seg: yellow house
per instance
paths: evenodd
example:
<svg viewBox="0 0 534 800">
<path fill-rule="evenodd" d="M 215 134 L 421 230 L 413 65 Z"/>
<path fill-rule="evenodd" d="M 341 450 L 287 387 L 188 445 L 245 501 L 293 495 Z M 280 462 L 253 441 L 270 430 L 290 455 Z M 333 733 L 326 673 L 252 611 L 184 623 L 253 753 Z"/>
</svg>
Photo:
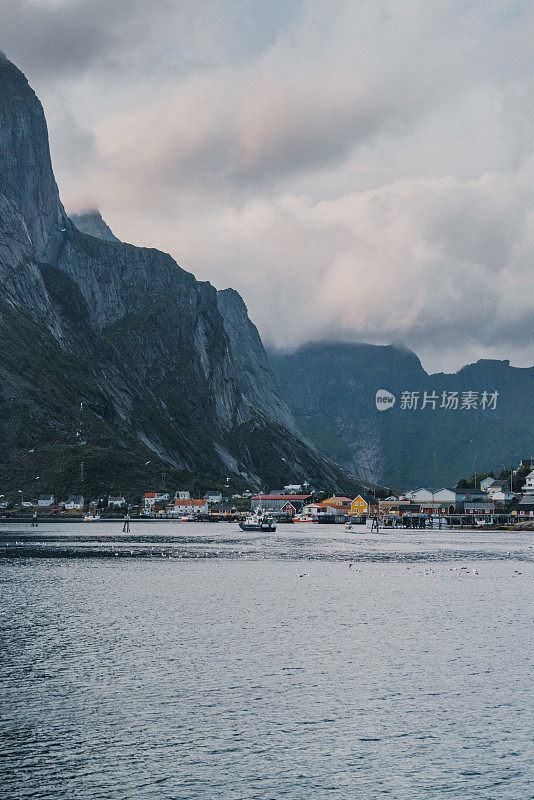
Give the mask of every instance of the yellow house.
<svg viewBox="0 0 534 800">
<path fill-rule="evenodd" d="M 359 495 L 351 502 L 350 513 L 354 515 L 361 515 L 378 514 L 379 507 L 379 503 L 373 496 L 365 494 L 366 495 Z"/>
</svg>

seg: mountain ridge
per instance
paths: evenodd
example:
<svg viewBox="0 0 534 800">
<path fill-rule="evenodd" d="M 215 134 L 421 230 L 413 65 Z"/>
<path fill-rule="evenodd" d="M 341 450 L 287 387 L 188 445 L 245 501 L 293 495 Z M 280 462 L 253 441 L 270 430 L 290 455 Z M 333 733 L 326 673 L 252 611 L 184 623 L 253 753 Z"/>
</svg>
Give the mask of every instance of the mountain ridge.
<svg viewBox="0 0 534 800">
<path fill-rule="evenodd" d="M 140 467 L 135 486 L 145 484 L 150 469 L 172 470 L 222 481 L 230 474 L 235 481 L 260 487 L 298 479 L 343 488 L 351 480 L 305 439 L 279 395 L 258 333 L 248 318 L 245 306 L 229 295 L 218 296 L 215 288 L 180 267 L 167 253 L 122 243 L 110 231 L 107 240 L 83 232 L 66 216 L 52 170 L 44 109 L 20 70 L 4 57 L 0 62 L 0 281 L 4 296 L 0 306 L 0 401 L 2 405 L 0 482 L 8 488 L 23 480 L 40 480 L 39 487 L 53 489 L 54 481 L 69 490 L 80 489 L 81 474 L 88 488 L 118 490 L 129 482 L 132 462 Z M 39 477 L 29 478 L 18 465 L 31 462 Z M 40 451 L 54 462 L 54 476 L 49 474 L 46 458 L 38 459 Z M 238 354 L 237 345 L 245 331 L 247 344 Z M 90 452 L 98 454 L 94 466 L 88 466 Z M 80 473 L 73 474 L 72 458 L 80 465 Z M 226 322 L 219 308 L 228 309 Z"/>
<path fill-rule="evenodd" d="M 401 488 L 423 485 L 455 484 L 462 475 L 475 473 L 476 469 L 500 469 L 502 465 L 516 464 L 534 444 L 534 415 L 528 413 L 534 394 L 534 368 L 513 367 L 508 360 L 483 359 L 463 367 L 455 373 L 427 373 L 414 352 L 394 345 L 378 345 L 323 342 L 309 344 L 291 353 L 268 352 L 268 356 L 283 397 L 303 429 L 321 451 L 361 478 Z M 461 401 L 462 392 L 477 392 L 477 400 L 481 401 L 483 392 L 499 391 L 496 409 L 440 409 L 443 392 L 458 392 Z M 381 389 L 391 392 L 396 398 L 395 406 L 385 411 L 377 411 L 376 392 Z M 401 409 L 401 400 L 403 391 L 419 392 L 417 409 Z M 436 407 L 421 408 L 425 393 L 437 392 Z"/>
</svg>

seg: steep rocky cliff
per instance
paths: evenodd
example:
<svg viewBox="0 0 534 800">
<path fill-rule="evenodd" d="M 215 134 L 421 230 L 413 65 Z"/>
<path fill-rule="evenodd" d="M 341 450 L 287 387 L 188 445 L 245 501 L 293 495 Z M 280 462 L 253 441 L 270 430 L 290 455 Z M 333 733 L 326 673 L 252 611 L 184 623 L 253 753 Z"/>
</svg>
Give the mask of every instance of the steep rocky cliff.
<svg viewBox="0 0 534 800">
<path fill-rule="evenodd" d="M 146 481 L 152 465 L 221 480 L 228 476 L 260 486 L 301 479 L 342 487 L 348 483 L 342 472 L 318 453 L 304 438 L 278 392 L 259 337 L 239 296 L 230 290 L 220 293 L 179 267 L 170 256 L 153 249 L 135 247 L 118 241 L 101 219 L 76 218 L 80 229 L 89 224 L 95 236 L 82 232 L 65 214 L 53 175 L 43 109 L 23 74 L 4 57 L 0 57 L 0 366 L 0 445 L 3 454 L 0 476 L 5 485 L 30 477 L 53 490 L 55 484 L 79 490 L 80 473 L 72 466 L 84 460 L 84 480 L 93 487 L 112 488 L 136 475 L 136 485 Z"/>
<path fill-rule="evenodd" d="M 452 485 L 462 476 L 517 463 L 520 458 L 529 455 L 534 445 L 534 368 L 522 369 L 511 367 L 508 361 L 483 360 L 465 367 L 455 374 L 427 374 L 414 352 L 399 347 L 358 344 L 323 343 L 308 345 L 291 354 L 270 353 L 269 357 L 283 397 L 304 430 L 322 452 L 362 478 L 400 488 L 421 485 L 437 487 L 444 482 Z M 396 397 L 393 407 L 380 411 L 376 407 L 376 392 L 382 388 Z M 498 392 L 494 409 L 488 397 L 483 401 L 483 392 Z M 466 392 L 474 393 L 471 407 L 462 408 Z M 412 405 L 402 400 L 403 392 L 415 393 Z"/>
<path fill-rule="evenodd" d="M 237 374 L 238 385 L 241 397 L 248 407 L 260 410 L 265 417 L 281 424 L 296 436 L 302 439 L 302 434 L 286 404 L 282 400 L 257 328 L 249 318 L 245 304 L 239 293 L 231 288 L 217 292 L 217 304 L 228 338 Z"/>
<path fill-rule="evenodd" d="M 0 185 L 2 194 L 12 206 L 26 230 L 36 260 L 55 259 L 66 217 L 61 203 L 51 164 L 46 123 L 42 107 L 22 73 L 0 52 Z"/>
</svg>

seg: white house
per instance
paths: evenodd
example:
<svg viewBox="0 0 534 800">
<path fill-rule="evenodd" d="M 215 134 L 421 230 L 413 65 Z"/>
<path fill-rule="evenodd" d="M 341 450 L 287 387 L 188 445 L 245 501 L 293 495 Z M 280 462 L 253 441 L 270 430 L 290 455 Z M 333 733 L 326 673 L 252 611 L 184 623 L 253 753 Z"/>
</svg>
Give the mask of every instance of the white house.
<svg viewBox="0 0 534 800">
<path fill-rule="evenodd" d="M 84 505 L 84 497 L 81 495 L 73 495 L 75 496 L 70 496 L 64 506 L 65 510 L 78 510 L 83 509 Z"/>
<path fill-rule="evenodd" d="M 191 499 L 185 498 L 183 499 L 175 499 L 173 513 L 184 515 L 207 514 L 209 508 L 207 499 Z"/>
<path fill-rule="evenodd" d="M 175 493 L 174 497 L 176 501 L 177 499 L 182 500 L 190 499 L 190 492 L 188 491 L 183 490 L 179 490 Z"/>
<path fill-rule="evenodd" d="M 469 494 L 466 490 L 443 488 L 434 493 L 434 500 L 439 502 L 452 503 L 457 503 L 467 499 Z"/>
<path fill-rule="evenodd" d="M 481 490 L 485 492 L 488 490 L 489 486 L 490 486 L 495 482 L 495 478 L 493 477 L 488 477 L 480 481 L 479 485 Z"/>
<path fill-rule="evenodd" d="M 510 480 L 494 480 L 492 484 L 488 487 L 487 492 L 489 496 L 492 500 L 497 499 L 497 495 L 508 492 L 510 487 Z"/>
<path fill-rule="evenodd" d="M 415 502 L 434 501 L 434 493 L 430 489 L 424 488 L 420 488 L 412 491 L 406 492 L 406 498 L 410 499 Z"/>
<path fill-rule="evenodd" d="M 302 510 L 302 514 L 309 517 L 317 517 L 334 516 L 339 513 L 339 509 L 325 503 L 318 502 L 316 503 L 311 503 L 303 506 Z"/>
<path fill-rule="evenodd" d="M 39 496 L 38 501 L 38 507 L 50 507 L 54 505 L 55 501 L 54 495 L 50 494 L 44 494 Z"/>
<path fill-rule="evenodd" d="M 490 495 L 492 502 L 508 502 L 515 498 L 515 494 L 512 492 L 502 489 L 504 490 L 499 491 L 495 491 Z"/>
<path fill-rule="evenodd" d="M 222 493 L 218 491 L 208 491 L 204 496 L 204 500 L 206 500 L 209 504 L 214 503 L 218 503 L 222 502 Z"/>
<path fill-rule="evenodd" d="M 163 504 L 169 500 L 169 492 L 146 492 L 144 498 L 144 503 L 145 509 L 152 509 L 156 505 Z"/>
<path fill-rule="evenodd" d="M 526 495 L 534 495 L 534 469 L 526 477 L 526 481 L 522 488 L 522 493 Z"/>
<path fill-rule="evenodd" d="M 108 507 L 121 507 L 125 505 L 126 505 L 126 500 L 123 496 L 119 497 L 110 497 L 112 496 L 108 497 Z"/>
</svg>

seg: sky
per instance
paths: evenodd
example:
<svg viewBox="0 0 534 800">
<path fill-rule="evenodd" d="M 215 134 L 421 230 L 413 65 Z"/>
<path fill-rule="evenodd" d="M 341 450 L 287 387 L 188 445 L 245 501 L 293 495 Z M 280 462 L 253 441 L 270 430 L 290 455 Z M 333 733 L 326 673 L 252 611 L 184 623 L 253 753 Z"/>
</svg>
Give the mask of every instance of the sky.
<svg viewBox="0 0 534 800">
<path fill-rule="evenodd" d="M 290 350 L 308 341 L 333 340 L 404 344 L 417 352 L 428 371 L 453 370 L 480 358 L 508 358 L 516 366 L 534 365 L 534 56 L 534 2 L 513 0 L 0 0 L 0 48 L 23 70 L 42 101 L 48 120 L 54 169 L 67 212 L 97 208 L 120 239 L 169 251 L 182 266 L 218 288 L 235 287 L 242 295 L 267 347 Z"/>
</svg>

